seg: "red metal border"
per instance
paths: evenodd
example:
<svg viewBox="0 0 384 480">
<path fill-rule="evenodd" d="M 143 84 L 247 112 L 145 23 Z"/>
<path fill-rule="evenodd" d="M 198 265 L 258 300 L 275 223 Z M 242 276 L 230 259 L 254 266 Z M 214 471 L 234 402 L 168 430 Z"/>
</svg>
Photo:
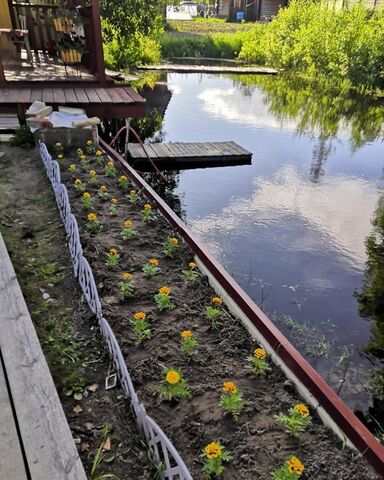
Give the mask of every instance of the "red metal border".
<svg viewBox="0 0 384 480">
<path fill-rule="evenodd" d="M 195 238 L 184 223 L 162 199 L 115 150 L 107 145 L 104 141 L 100 139 L 100 144 L 108 154 L 121 164 L 123 168 L 133 181 L 146 195 L 160 211 L 163 215 L 192 249 L 210 272 L 236 303 L 264 337 L 285 364 L 311 393 L 345 435 L 356 447 L 378 473 L 382 476 L 384 469 L 384 448 L 373 435 L 360 421 L 349 408 L 314 369 L 310 365 L 252 300 L 225 270 Z"/>
</svg>

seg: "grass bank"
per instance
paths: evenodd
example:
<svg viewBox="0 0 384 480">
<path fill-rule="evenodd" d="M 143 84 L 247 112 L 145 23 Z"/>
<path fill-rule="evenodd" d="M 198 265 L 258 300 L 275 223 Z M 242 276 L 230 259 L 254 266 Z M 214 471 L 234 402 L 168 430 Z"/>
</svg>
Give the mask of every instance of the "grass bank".
<svg viewBox="0 0 384 480">
<path fill-rule="evenodd" d="M 158 37 L 163 58 L 186 56 L 195 56 L 237 59 L 245 63 L 267 65 L 297 71 L 313 81 L 328 82 L 330 78 L 343 90 L 353 89 L 365 93 L 384 88 L 384 51 L 381 47 L 384 43 L 384 12 L 375 12 L 359 4 L 349 9 L 335 10 L 309 0 L 293 0 L 287 8 L 281 9 L 279 15 L 269 24 L 254 24 L 236 25 L 235 30 L 230 30 L 225 22 L 208 21 L 205 25 L 202 20 L 190 22 L 171 24 L 171 30 Z"/>
</svg>

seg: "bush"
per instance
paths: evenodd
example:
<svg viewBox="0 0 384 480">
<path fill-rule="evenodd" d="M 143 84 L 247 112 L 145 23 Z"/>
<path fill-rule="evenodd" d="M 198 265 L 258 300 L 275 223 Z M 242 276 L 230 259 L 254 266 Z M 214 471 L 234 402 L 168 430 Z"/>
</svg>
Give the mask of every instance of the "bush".
<svg viewBox="0 0 384 480">
<path fill-rule="evenodd" d="M 29 149 L 35 145 L 35 141 L 33 135 L 30 130 L 26 125 L 22 125 L 16 130 L 14 134 L 10 139 L 10 143 L 12 146 L 16 146 L 20 147 L 24 149 Z"/>
</svg>

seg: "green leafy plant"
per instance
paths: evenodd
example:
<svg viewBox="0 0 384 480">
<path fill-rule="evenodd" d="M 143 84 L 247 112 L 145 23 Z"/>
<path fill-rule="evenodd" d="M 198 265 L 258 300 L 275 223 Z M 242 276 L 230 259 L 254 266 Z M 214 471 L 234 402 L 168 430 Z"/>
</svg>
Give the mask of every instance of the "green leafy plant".
<svg viewBox="0 0 384 480">
<path fill-rule="evenodd" d="M 159 387 L 159 394 L 160 398 L 168 400 L 186 398 L 191 398 L 191 392 L 187 382 L 182 373 L 179 369 L 170 368 L 166 368 L 163 372 L 164 378 Z"/>
<path fill-rule="evenodd" d="M 12 137 L 11 136 L 10 143 L 13 147 L 14 146 L 20 147 L 24 149 L 29 149 L 35 145 L 35 143 L 33 135 L 30 130 L 26 125 L 22 125 L 17 129 Z"/>
<path fill-rule="evenodd" d="M 98 219 L 96 214 L 94 213 L 89 213 L 87 217 L 88 221 L 86 224 L 86 228 L 89 233 L 93 234 L 97 233 L 101 231 L 103 227 L 101 223 Z"/>
<path fill-rule="evenodd" d="M 97 451 L 94 459 L 92 463 L 91 472 L 91 480 L 119 480 L 119 477 L 112 473 L 108 472 L 100 472 L 101 467 L 103 462 L 106 458 L 106 454 L 103 453 L 103 448 L 104 450 L 105 445 L 109 438 L 110 429 L 106 424 L 103 429 L 103 437 L 102 442 L 99 447 Z"/>
<path fill-rule="evenodd" d="M 193 356 L 196 352 L 196 350 L 198 346 L 198 342 L 192 331 L 188 330 L 186 330 L 181 332 L 181 350 L 189 356 Z"/>
<path fill-rule="evenodd" d="M 171 309 L 175 307 L 175 306 L 171 300 L 169 287 L 165 286 L 164 286 L 159 289 L 159 291 L 155 296 L 155 301 L 157 305 L 158 310 L 161 311 Z"/>
<path fill-rule="evenodd" d="M 290 434 L 295 437 L 298 437 L 301 432 L 305 431 L 307 427 L 311 424 L 311 418 L 308 407 L 303 404 L 298 404 L 288 410 L 288 415 L 284 414 L 281 412 L 273 417 L 286 428 L 286 432 Z"/>
<path fill-rule="evenodd" d="M 220 398 L 219 403 L 220 407 L 229 412 L 236 421 L 238 420 L 240 414 L 244 404 L 243 395 L 239 390 L 237 386 L 231 381 L 228 381 L 223 383 L 223 392 Z"/>
<path fill-rule="evenodd" d="M 119 177 L 118 182 L 119 187 L 123 190 L 127 190 L 129 185 L 129 181 L 127 177 L 124 175 L 123 175 Z"/>
<path fill-rule="evenodd" d="M 173 257 L 174 252 L 179 246 L 179 242 L 177 238 L 173 237 L 168 237 L 165 242 L 163 251 L 166 257 Z"/>
<path fill-rule="evenodd" d="M 204 460 L 203 471 L 210 479 L 212 476 L 219 477 L 224 471 L 223 462 L 231 461 L 232 457 L 224 448 L 219 442 L 215 441 L 216 442 L 212 442 L 205 447 L 200 455 Z"/>
<path fill-rule="evenodd" d="M 113 268 L 117 267 L 118 263 L 119 263 L 120 255 L 118 252 L 119 251 L 115 248 L 111 248 L 107 254 L 107 259 L 106 264 L 109 268 Z"/>
<path fill-rule="evenodd" d="M 149 223 L 152 221 L 152 206 L 149 204 L 145 204 L 141 212 L 143 216 L 144 222 Z"/>
<path fill-rule="evenodd" d="M 105 185 L 101 185 L 98 192 L 98 196 L 101 200 L 106 201 L 108 199 L 109 195 L 107 191 L 107 187 Z"/>
<path fill-rule="evenodd" d="M 193 282 L 197 280 L 201 275 L 200 274 L 196 269 L 197 269 L 197 264 L 193 262 L 189 262 L 188 267 L 190 268 L 187 270 L 182 270 L 182 274 L 183 274 L 187 281 Z"/>
<path fill-rule="evenodd" d="M 143 266 L 142 270 L 144 273 L 145 277 L 149 278 L 157 274 L 160 270 L 160 268 L 158 266 L 159 263 L 157 259 L 153 258 L 152 258 Z"/>
<path fill-rule="evenodd" d="M 82 196 L 82 204 L 84 208 L 88 210 L 92 208 L 93 201 L 92 200 L 91 194 L 88 192 L 84 192 Z"/>
<path fill-rule="evenodd" d="M 85 192 L 86 186 L 81 180 L 82 179 L 77 178 L 74 183 L 74 187 L 75 189 L 78 193 L 82 193 Z"/>
<path fill-rule="evenodd" d="M 86 143 L 86 147 L 85 149 L 87 154 L 89 155 L 93 155 L 95 152 L 95 146 L 92 140 L 88 140 Z"/>
<path fill-rule="evenodd" d="M 98 149 L 95 152 L 95 162 L 99 165 L 101 166 L 104 165 L 105 159 L 102 150 Z"/>
<path fill-rule="evenodd" d="M 281 466 L 275 469 L 271 473 L 271 475 L 274 480 L 297 480 L 301 475 L 304 469 L 304 466 L 298 458 L 294 456 L 292 456 Z"/>
<path fill-rule="evenodd" d="M 133 227 L 133 222 L 129 220 L 125 220 L 124 223 L 124 227 L 122 231 L 121 232 L 121 236 L 124 240 L 128 240 L 132 238 L 133 234 L 134 236 L 136 232 Z"/>
<path fill-rule="evenodd" d="M 122 276 L 122 280 L 118 282 L 119 290 L 119 297 L 121 301 L 124 301 L 126 298 L 131 297 L 134 295 L 134 285 L 132 279 L 132 274 L 125 272 Z"/>
<path fill-rule="evenodd" d="M 257 376 L 261 376 L 266 375 L 267 372 L 271 370 L 271 368 L 266 360 L 267 352 L 262 348 L 256 348 L 254 351 L 252 356 L 247 357 L 247 360 L 251 368 L 253 373 Z"/>
<path fill-rule="evenodd" d="M 112 177 L 116 176 L 116 169 L 113 161 L 109 161 L 105 167 L 105 173 L 107 176 Z"/>
<path fill-rule="evenodd" d="M 111 206 L 109 208 L 109 214 L 112 216 L 116 216 L 117 214 L 117 207 L 118 199 L 114 197 L 112 197 L 111 200 Z"/>
<path fill-rule="evenodd" d="M 219 297 L 214 297 L 210 300 L 213 305 L 210 305 L 206 306 L 206 314 L 211 323 L 212 328 L 216 329 L 217 328 L 222 324 L 219 322 L 219 318 L 221 318 L 223 311 L 221 307 L 223 302 L 221 298 Z"/>
<path fill-rule="evenodd" d="M 151 332 L 146 316 L 145 312 L 140 312 L 135 313 L 132 320 L 131 319 L 131 324 L 133 327 L 136 338 L 136 345 L 140 344 L 144 341 L 151 338 Z"/>
<path fill-rule="evenodd" d="M 136 190 L 130 190 L 129 195 L 128 193 L 127 198 L 131 204 L 136 204 L 139 198 L 137 193 Z"/>
<path fill-rule="evenodd" d="M 94 185 L 98 183 L 98 181 L 97 172 L 93 169 L 89 171 L 89 179 L 88 181 L 90 185 Z"/>
</svg>

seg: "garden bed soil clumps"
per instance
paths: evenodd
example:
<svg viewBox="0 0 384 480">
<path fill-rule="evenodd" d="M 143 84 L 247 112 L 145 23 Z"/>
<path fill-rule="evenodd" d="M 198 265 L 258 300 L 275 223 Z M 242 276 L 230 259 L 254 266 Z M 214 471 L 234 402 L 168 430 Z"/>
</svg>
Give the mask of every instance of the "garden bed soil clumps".
<svg viewBox="0 0 384 480">
<path fill-rule="evenodd" d="M 149 224 L 143 221 L 142 207 L 149 202 L 139 194 L 138 204 L 131 204 L 126 195 L 133 186 L 123 189 L 118 185 L 119 176 L 124 173 L 117 170 L 116 176 L 106 176 L 104 165 L 109 159 L 105 157 L 103 166 L 95 161 L 94 155 L 88 155 L 82 171 L 77 152 L 67 152 L 61 161 L 62 179 L 67 186 L 73 213 L 78 220 L 83 251 L 93 270 L 104 313 L 120 344 L 139 398 L 144 404 L 150 416 L 155 419 L 172 441 L 196 480 L 206 478 L 202 471 L 203 460 L 200 456 L 203 448 L 212 441 L 218 441 L 233 458 L 226 464 L 222 479 L 271 479 L 270 472 L 293 455 L 299 458 L 305 466 L 301 479 L 331 480 L 358 480 L 379 478 L 357 452 L 344 448 L 338 437 L 325 427 L 314 411 L 312 425 L 296 439 L 290 436 L 273 416 L 285 411 L 302 401 L 295 388 L 275 365 L 265 377 L 256 377 L 246 365 L 246 360 L 258 346 L 238 319 L 232 317 L 224 308 L 220 328 L 212 329 L 206 315 L 206 309 L 215 293 L 202 275 L 194 282 L 187 282 L 182 272 L 193 259 L 194 255 L 152 205 L 153 219 Z M 158 393 L 159 385 L 164 376 L 163 369 L 170 367 L 180 369 L 187 380 L 192 392 L 192 398 L 178 401 L 160 400 Z M 218 404 L 225 381 L 234 381 L 244 396 L 244 407 L 237 421 L 222 411 Z M 131 320 L 135 312 L 146 312 L 152 337 L 137 346 Z M 189 357 L 180 349 L 181 333 L 185 330 L 192 330 L 199 343 L 196 355 Z M 158 312 L 154 297 L 162 286 L 169 286 L 174 309 Z M 118 284 L 124 272 L 132 273 L 134 296 L 120 302 Z M 74 182 L 77 177 L 87 184 L 86 190 L 91 194 L 92 208 L 82 206 L 82 193 L 75 189 Z M 146 278 L 141 268 L 153 257 L 159 261 L 159 272 L 151 278 Z M 95 213 L 103 228 L 99 233 L 91 234 L 86 230 L 89 212 Z M 173 258 L 164 256 L 164 244 L 169 237 L 179 238 L 179 245 L 175 250 Z M 135 233 L 129 240 L 122 239 L 121 232 L 125 220 L 132 220 Z M 107 255 L 111 248 L 117 249 L 120 256 L 118 264 L 114 269 L 106 265 Z M 104 201 L 97 196 L 101 184 L 107 187 L 108 198 Z M 97 182 L 93 185 L 89 184 L 89 170 L 97 171 Z M 111 198 L 116 198 L 116 215 L 110 215 Z M 76 164 L 76 171 L 69 170 L 70 164 Z"/>
<path fill-rule="evenodd" d="M 51 187 L 44 171 L 38 151 L 30 152 L 0 144 L 0 152 L 5 152 L 0 161 L 0 193 L 2 207 L 0 213 L 0 228 L 12 260 L 15 270 L 64 409 L 70 427 L 88 477 L 97 479 L 102 474 L 113 473 L 121 480 L 154 480 L 153 467 L 146 457 L 146 450 L 129 407 L 129 403 L 118 388 L 106 391 L 104 385 L 110 362 L 95 323 L 73 273 L 72 265 L 66 243 L 65 233 L 58 214 Z M 101 455 L 104 459 L 96 469 L 95 457 L 102 444 Z"/>
</svg>

